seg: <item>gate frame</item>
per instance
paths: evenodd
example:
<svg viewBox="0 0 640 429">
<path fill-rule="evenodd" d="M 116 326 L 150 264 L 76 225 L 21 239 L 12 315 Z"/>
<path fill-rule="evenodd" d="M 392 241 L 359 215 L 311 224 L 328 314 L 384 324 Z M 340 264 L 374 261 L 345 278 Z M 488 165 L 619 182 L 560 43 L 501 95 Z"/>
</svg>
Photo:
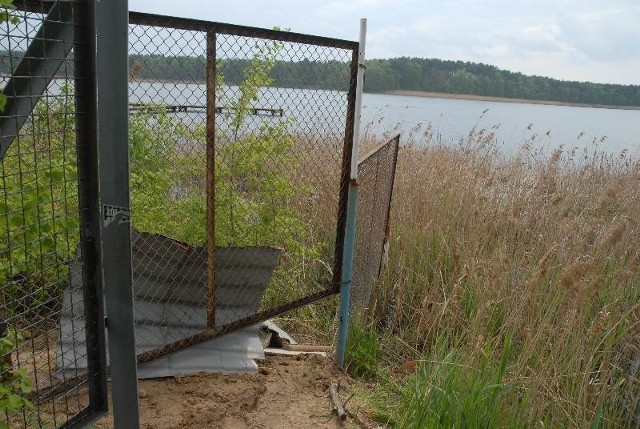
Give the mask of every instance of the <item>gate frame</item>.
<svg viewBox="0 0 640 429">
<path fill-rule="evenodd" d="M 351 58 L 341 165 L 336 227 L 333 270 L 333 276 L 326 288 L 303 297 L 266 310 L 260 311 L 252 315 L 222 326 L 212 326 L 215 298 L 215 284 L 208 282 L 208 329 L 200 333 L 149 351 L 137 355 L 138 363 L 148 362 L 185 348 L 302 307 L 339 293 L 344 286 L 343 275 L 343 256 L 346 250 L 348 205 L 351 171 L 353 165 L 357 165 L 357 157 L 353 149 L 355 129 L 359 115 L 356 111 L 359 69 L 364 70 L 358 65 L 361 42 L 251 27 L 201 20 L 168 16 L 139 12 L 129 12 L 130 24 L 200 32 L 205 34 L 207 62 L 207 109 L 215 108 L 215 85 L 210 81 L 215 73 L 215 58 L 209 56 L 215 53 L 215 35 L 227 35 L 256 38 L 342 49 L 353 52 Z M 215 136 L 215 122 L 210 120 L 207 124 L 207 139 Z M 207 159 L 209 164 L 213 164 L 215 146 L 207 144 Z M 208 262 L 208 273 L 215 269 L 215 253 Z M 214 190 L 207 189 L 207 202 L 213 200 Z M 212 233 L 208 231 L 207 247 L 213 246 Z M 207 207 L 208 218 L 213 219 L 213 207 Z"/>
</svg>

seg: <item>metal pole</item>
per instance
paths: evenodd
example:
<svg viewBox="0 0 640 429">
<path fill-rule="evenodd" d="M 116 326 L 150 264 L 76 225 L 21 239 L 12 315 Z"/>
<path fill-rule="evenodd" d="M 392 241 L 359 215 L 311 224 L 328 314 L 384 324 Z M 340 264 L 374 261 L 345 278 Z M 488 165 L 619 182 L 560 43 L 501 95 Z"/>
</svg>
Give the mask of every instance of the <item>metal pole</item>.
<svg viewBox="0 0 640 429">
<path fill-rule="evenodd" d="M 207 328 L 212 330 L 215 326 L 215 310 L 216 304 L 215 271 L 216 258 L 215 247 L 215 170 L 215 117 L 216 107 L 215 103 L 216 93 L 216 34 L 213 32 L 207 32 L 207 80 L 206 84 L 207 98 L 207 130 L 206 153 L 207 164 L 206 179 L 207 219 L 207 275 L 208 297 Z"/>
<path fill-rule="evenodd" d="M 339 366 L 344 367 L 345 355 L 349 323 L 349 314 L 354 251 L 356 230 L 358 154 L 359 150 L 363 84 L 364 80 L 366 32 L 367 22 L 364 18 L 360 20 L 360 34 L 358 56 L 358 68 L 353 139 L 347 209 L 347 221 L 343 248 L 342 273 L 340 292 L 339 323 L 337 350 L 337 362 Z"/>
<path fill-rule="evenodd" d="M 79 183 L 79 198 L 81 229 L 81 247 L 83 274 L 83 296 L 85 311 L 85 330 L 86 334 L 90 406 L 92 410 L 92 417 L 98 417 L 108 410 L 108 392 L 105 329 L 105 320 L 100 231 L 101 226 L 97 132 L 96 39 L 96 7 L 95 0 L 88 0 L 74 5 L 75 10 L 73 14 L 74 28 L 74 52 L 75 98 L 76 108 L 77 163 Z"/>
<path fill-rule="evenodd" d="M 102 266 L 107 318 L 107 328 L 112 385 L 112 400 L 115 429 L 139 429 L 136 356 L 133 315 L 129 179 L 128 133 L 128 0 L 102 0 L 97 2 L 96 24 L 97 28 L 98 144 L 99 150 L 99 183 L 101 195 L 101 232 L 103 261 Z"/>
</svg>

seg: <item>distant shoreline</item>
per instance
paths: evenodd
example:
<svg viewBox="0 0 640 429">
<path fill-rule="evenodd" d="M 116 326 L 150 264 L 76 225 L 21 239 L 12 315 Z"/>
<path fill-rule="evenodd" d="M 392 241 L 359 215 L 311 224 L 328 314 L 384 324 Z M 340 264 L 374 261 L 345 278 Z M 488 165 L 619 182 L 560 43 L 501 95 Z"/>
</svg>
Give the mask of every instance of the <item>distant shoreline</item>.
<svg viewBox="0 0 640 429">
<path fill-rule="evenodd" d="M 600 108 L 626 110 L 640 110 L 640 106 L 600 105 L 602 104 L 576 103 L 557 101 L 540 100 L 530 99 L 521 99 L 501 97 L 466 94 L 444 93 L 421 91 L 397 90 L 384 92 L 383 94 L 388 95 L 397 95 L 435 98 L 486 101 L 513 103 L 550 105 L 563 106 Z"/>
</svg>

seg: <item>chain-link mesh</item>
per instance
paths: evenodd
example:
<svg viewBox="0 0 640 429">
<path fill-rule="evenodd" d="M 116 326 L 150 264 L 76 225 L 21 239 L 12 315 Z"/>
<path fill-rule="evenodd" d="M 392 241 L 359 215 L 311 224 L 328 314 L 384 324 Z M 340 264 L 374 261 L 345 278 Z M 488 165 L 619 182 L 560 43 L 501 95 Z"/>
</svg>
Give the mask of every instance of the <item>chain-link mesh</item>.
<svg viewBox="0 0 640 429">
<path fill-rule="evenodd" d="M 374 285 L 378 278 L 383 264 L 390 231 L 390 213 L 399 145 L 399 135 L 386 142 L 368 149 L 358 162 L 358 203 L 356 229 L 356 238 L 351 298 L 352 308 L 363 310 L 368 306 Z"/>
<path fill-rule="evenodd" d="M 85 26 L 89 15 L 84 1 L 36 2 L 15 2 L 20 9 L 0 9 L 0 192 L 0 409 L 0 427 L 74 427 L 95 417 L 102 389 L 95 365 L 88 365 L 94 371 L 88 374 L 86 362 L 98 362 L 98 338 L 102 338 L 94 318 L 72 312 L 74 299 L 83 301 L 97 314 L 94 286 L 89 277 L 83 275 L 89 268 L 82 252 L 80 225 L 89 209 L 84 197 L 88 180 L 82 154 L 86 148 L 91 94 L 86 92 L 91 60 Z M 83 370 L 66 371 L 67 362 L 85 361 Z"/>
<path fill-rule="evenodd" d="M 337 292 L 340 272 L 342 237 L 347 179 L 346 169 L 350 160 L 355 79 L 354 54 L 358 43 L 272 31 L 133 13 L 130 20 L 130 129 L 131 193 L 136 336 L 140 362 L 198 341 L 264 319 Z"/>
</svg>

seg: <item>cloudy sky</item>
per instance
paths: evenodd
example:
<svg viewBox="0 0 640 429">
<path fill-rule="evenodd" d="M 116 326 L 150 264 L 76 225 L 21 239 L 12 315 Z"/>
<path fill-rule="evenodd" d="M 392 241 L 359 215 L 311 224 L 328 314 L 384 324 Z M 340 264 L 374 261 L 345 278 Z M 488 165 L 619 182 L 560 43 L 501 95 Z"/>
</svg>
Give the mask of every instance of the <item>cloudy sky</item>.
<svg viewBox="0 0 640 429">
<path fill-rule="evenodd" d="M 269 28 L 277 26 L 299 32 L 353 40 L 357 40 L 360 16 L 368 19 L 367 58 L 382 58 L 412 56 L 482 62 L 510 70 L 562 79 L 623 84 L 640 84 L 640 0 L 348 0 L 344 1 L 302 0 L 233 1 L 179 0 L 129 0 L 131 10 Z"/>
</svg>

